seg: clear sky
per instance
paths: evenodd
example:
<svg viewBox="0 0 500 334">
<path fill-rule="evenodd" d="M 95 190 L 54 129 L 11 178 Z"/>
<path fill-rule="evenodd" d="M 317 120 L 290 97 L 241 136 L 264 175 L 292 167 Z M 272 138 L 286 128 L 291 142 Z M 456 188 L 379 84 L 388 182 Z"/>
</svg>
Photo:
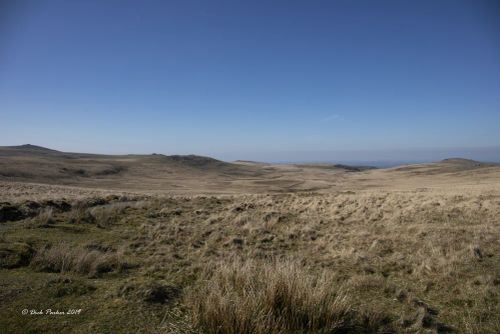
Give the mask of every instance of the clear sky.
<svg viewBox="0 0 500 334">
<path fill-rule="evenodd" d="M 226 159 L 317 161 L 431 158 L 466 152 L 474 159 L 480 151 L 483 159 L 500 161 L 500 1 L 320 1 L 281 0 L 251 1 L 182 0 L 176 1 L 16 1 L 0 0 L 0 145 L 34 144 L 67 151 L 106 153 L 128 153 L 201 154 Z"/>
</svg>

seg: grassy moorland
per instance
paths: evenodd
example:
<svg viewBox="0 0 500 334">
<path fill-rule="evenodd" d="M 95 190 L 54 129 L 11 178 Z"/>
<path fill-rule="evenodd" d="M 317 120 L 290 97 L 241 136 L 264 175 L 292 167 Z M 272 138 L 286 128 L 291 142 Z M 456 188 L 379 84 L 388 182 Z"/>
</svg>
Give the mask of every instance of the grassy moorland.
<svg viewBox="0 0 500 334">
<path fill-rule="evenodd" d="M 413 333 L 500 333 L 500 238 L 500 195 L 498 166 L 454 160 L 434 164 L 416 165 L 382 170 L 340 171 L 323 166 L 274 166 L 287 178 L 328 184 L 332 187 L 306 191 L 277 189 L 265 172 L 259 175 L 269 188 L 266 192 L 230 194 L 195 195 L 194 180 L 185 184 L 186 194 L 152 191 L 144 189 L 91 188 L 88 183 L 98 180 L 88 176 L 76 176 L 71 186 L 51 184 L 40 179 L 4 179 L 0 184 L 0 332 L 5 333 Z M 29 314 L 49 309 L 54 314 Z M 233 179 L 233 185 L 249 180 Z M 310 180 L 311 175 L 326 178 Z"/>
<path fill-rule="evenodd" d="M 2 222 L 0 241 L 1 266 L 0 293 L 2 297 L 0 325 L 6 333 L 71 332 L 224 333 L 330 333 L 443 332 L 494 333 L 499 331 L 499 232 L 500 196 L 495 192 L 444 192 L 428 191 L 392 192 L 376 191 L 322 195 L 312 193 L 263 195 L 167 197 L 127 197 L 111 196 L 66 202 L 21 202 L 15 206 L 28 215 L 21 220 Z M 22 309 L 49 309 L 55 310 L 82 309 L 79 315 L 51 316 L 21 315 Z"/>
</svg>

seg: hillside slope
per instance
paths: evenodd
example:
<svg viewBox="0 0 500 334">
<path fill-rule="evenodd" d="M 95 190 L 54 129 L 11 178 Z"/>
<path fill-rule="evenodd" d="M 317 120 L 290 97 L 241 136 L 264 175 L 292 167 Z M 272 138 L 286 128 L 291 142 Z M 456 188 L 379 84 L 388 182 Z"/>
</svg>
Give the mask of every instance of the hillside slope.
<svg viewBox="0 0 500 334">
<path fill-rule="evenodd" d="M 12 195 L 13 183 L 24 183 L 19 188 L 26 189 L 26 183 L 76 187 L 129 192 L 176 194 L 223 194 L 311 191 L 320 192 L 354 191 L 378 188 L 414 189 L 423 187 L 456 186 L 470 186 L 478 184 L 500 185 L 500 165 L 455 158 L 432 163 L 411 165 L 380 169 L 358 166 L 349 166 L 338 164 L 275 164 L 240 161 L 232 163 L 195 155 L 108 155 L 62 152 L 33 145 L 0 147 L 0 183 L 10 183 L 0 188 Z"/>
<path fill-rule="evenodd" d="M 105 155 L 62 152 L 32 145 L 0 147 L 0 180 L 25 182 L 104 187 L 127 185 L 137 189 L 130 183 L 144 183 L 144 188 L 167 179 L 175 179 L 209 177 L 234 177 L 255 176 L 258 170 L 249 166 L 236 165 L 211 158 L 193 155 L 182 156 L 178 155 L 167 156 L 159 154 L 145 155 Z"/>
</svg>

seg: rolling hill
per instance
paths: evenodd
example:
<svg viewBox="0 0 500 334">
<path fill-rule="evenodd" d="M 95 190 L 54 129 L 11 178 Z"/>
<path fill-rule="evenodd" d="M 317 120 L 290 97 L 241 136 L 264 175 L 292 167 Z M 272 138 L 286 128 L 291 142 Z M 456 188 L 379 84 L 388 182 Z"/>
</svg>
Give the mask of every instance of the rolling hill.
<svg viewBox="0 0 500 334">
<path fill-rule="evenodd" d="M 275 164 L 244 161 L 226 162 L 207 157 L 192 155 L 165 155 L 161 154 L 139 155 L 108 155 L 64 152 L 28 144 L 28 145 L 0 147 L 0 182 L 15 182 L 122 191 L 174 194 L 222 194 L 309 191 L 325 192 L 382 188 L 413 188 L 439 185 L 445 183 L 470 185 L 479 182 L 498 182 L 500 171 L 500 165 L 458 158 L 447 159 L 432 163 L 410 165 L 379 169 L 363 166 L 349 166 L 341 164 Z"/>
</svg>

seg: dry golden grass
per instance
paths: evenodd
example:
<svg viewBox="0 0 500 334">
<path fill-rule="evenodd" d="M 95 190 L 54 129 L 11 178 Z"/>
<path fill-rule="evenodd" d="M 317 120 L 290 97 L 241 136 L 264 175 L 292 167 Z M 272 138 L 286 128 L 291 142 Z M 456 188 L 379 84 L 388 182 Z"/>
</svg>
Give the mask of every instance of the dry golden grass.
<svg viewBox="0 0 500 334">
<path fill-rule="evenodd" d="M 54 218 L 54 209 L 51 207 L 47 207 L 49 208 L 44 208 L 39 212 L 37 216 L 32 219 L 32 224 L 37 227 L 47 227 L 55 223 Z"/>
<path fill-rule="evenodd" d="M 335 283 L 334 277 L 325 271 L 314 274 L 292 262 L 279 262 L 273 263 L 249 261 L 237 261 L 217 265 L 209 270 L 202 279 L 202 283 L 191 291 L 185 298 L 185 305 L 191 309 L 194 326 L 199 328 L 204 333 L 233 334 L 300 333 L 375 333 L 383 330 L 387 331 L 387 318 L 375 312 L 368 312 L 353 309 L 349 302 L 349 298 Z"/>
<path fill-rule="evenodd" d="M 270 172 L 251 176 L 227 178 L 216 174 L 197 185 L 200 176 L 168 175 L 156 186 L 147 191 L 153 179 L 117 180 L 122 190 L 137 192 L 112 196 L 111 191 L 13 182 L 0 182 L 2 207 L 10 213 L 36 207 L 15 221 L 0 222 L 0 295 L 2 299 L 0 325 L 7 333 L 71 331 L 75 333 L 101 332 L 192 333 L 444 333 L 500 333 L 500 174 L 497 166 L 478 166 L 452 161 L 437 164 L 358 172 L 340 172 L 323 167 L 262 165 L 254 168 L 271 168 Z M 30 305 L 41 306 L 49 301 L 57 305 L 79 305 L 88 311 L 84 316 L 65 323 L 55 319 L 22 317 L 18 311 Z M 57 282 L 59 292 L 53 292 L 50 283 L 63 272 L 73 283 Z M 116 174 L 102 176 L 103 186 L 114 190 Z M 96 179 L 74 179 L 89 187 Z M 221 192 L 227 183 L 229 195 L 201 195 Z M 128 270 L 130 261 L 139 265 Z M 80 289 L 77 285 L 96 287 Z"/>
<path fill-rule="evenodd" d="M 442 332 L 454 328 L 460 332 L 493 333 L 498 330 L 499 268 L 496 258 L 499 251 L 499 194 L 449 192 L 428 190 L 417 192 L 369 192 L 331 195 L 303 194 L 267 196 L 244 196 L 228 198 L 188 198 L 167 203 L 157 202 L 154 211 L 160 213 L 155 222 L 144 223 L 135 242 L 136 253 L 148 255 L 146 273 L 168 272 L 175 277 L 177 270 L 170 270 L 171 262 L 180 259 L 184 264 L 183 272 L 203 270 L 213 261 L 222 261 L 236 256 L 245 260 L 256 260 L 271 269 L 278 258 L 302 265 L 317 276 L 326 271 L 349 292 L 349 303 L 355 307 L 370 305 L 383 315 L 390 314 L 398 331 L 416 332 L 426 330 Z M 258 282 L 261 274 L 263 282 L 267 271 L 258 271 L 252 276 L 243 264 L 240 269 Z M 198 294 L 206 303 L 211 292 L 205 290 Z M 251 309 L 240 307 L 238 311 L 248 310 L 248 318 L 253 318 Z M 205 308 L 198 309 L 198 314 L 209 309 L 207 303 Z M 221 304 L 224 311 L 232 305 Z M 244 298 L 240 297 L 241 305 L 245 305 Z M 228 314 L 229 322 L 236 321 Z"/>
<path fill-rule="evenodd" d="M 26 201 L 40 201 L 65 199 L 73 201 L 87 199 L 91 197 L 105 197 L 109 195 L 127 196 L 132 196 L 137 195 L 130 192 L 122 192 L 99 189 L 91 189 L 79 187 L 66 186 L 50 184 L 31 183 L 23 182 L 10 182 L 0 181 L 0 200 L 15 203 Z"/>
<path fill-rule="evenodd" d="M 37 250 L 29 265 L 36 270 L 47 272 L 65 273 L 70 272 L 86 275 L 90 277 L 95 277 L 111 271 L 120 271 L 129 267 L 128 263 L 124 261 L 123 254 L 112 252 L 103 252 L 92 248 L 80 247 L 75 248 L 65 243 L 61 243 L 53 246 L 46 246 Z"/>
</svg>

